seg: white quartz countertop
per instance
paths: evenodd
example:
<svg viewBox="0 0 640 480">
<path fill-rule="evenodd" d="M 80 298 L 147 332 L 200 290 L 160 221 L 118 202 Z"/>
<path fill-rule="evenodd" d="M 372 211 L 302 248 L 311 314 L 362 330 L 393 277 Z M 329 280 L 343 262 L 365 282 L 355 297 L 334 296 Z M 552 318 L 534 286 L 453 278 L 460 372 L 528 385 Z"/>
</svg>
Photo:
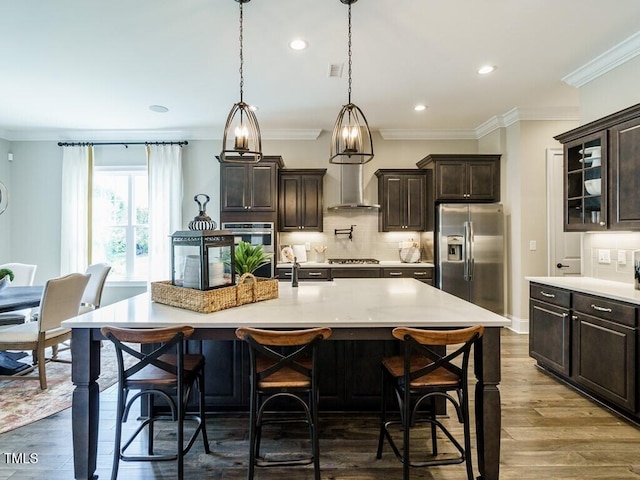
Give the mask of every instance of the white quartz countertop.
<svg viewBox="0 0 640 480">
<path fill-rule="evenodd" d="M 416 280 L 403 278 L 377 279 L 337 279 L 333 281 L 313 282 L 303 282 L 296 288 L 285 282 L 279 282 L 279 298 L 205 314 L 152 302 L 148 293 L 131 298 L 64 321 L 63 326 L 70 328 L 85 328 L 115 325 L 134 327 L 156 327 L 180 324 L 190 324 L 197 328 L 229 328 L 243 325 L 261 328 L 303 328 L 315 326 L 327 326 L 337 328 L 361 328 L 406 326 L 427 327 L 461 327 L 479 324 L 491 327 L 499 327 L 511 325 L 508 319 Z"/>
<path fill-rule="evenodd" d="M 620 282 L 610 281 L 589 277 L 568 277 L 525 277 L 528 281 L 571 290 L 635 304 L 640 305 L 640 290 L 636 290 L 632 284 Z"/>
<path fill-rule="evenodd" d="M 406 263 L 399 261 L 381 261 L 377 264 L 345 264 L 322 262 L 308 262 L 300 263 L 300 268 L 415 268 L 434 267 L 434 263 L 426 262 Z M 292 263 L 278 263 L 275 268 L 292 268 Z"/>
</svg>

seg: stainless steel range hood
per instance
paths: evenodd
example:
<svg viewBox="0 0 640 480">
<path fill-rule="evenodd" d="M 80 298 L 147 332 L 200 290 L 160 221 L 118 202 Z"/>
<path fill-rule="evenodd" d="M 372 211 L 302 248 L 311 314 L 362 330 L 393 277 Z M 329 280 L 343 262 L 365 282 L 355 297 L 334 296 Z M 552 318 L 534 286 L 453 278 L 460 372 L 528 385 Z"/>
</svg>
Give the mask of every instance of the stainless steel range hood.
<svg viewBox="0 0 640 480">
<path fill-rule="evenodd" d="M 363 198 L 364 194 L 363 164 L 341 164 L 340 193 L 340 204 L 329 207 L 328 211 L 347 210 L 376 210 L 380 208 L 380 205 L 366 203 Z"/>
</svg>

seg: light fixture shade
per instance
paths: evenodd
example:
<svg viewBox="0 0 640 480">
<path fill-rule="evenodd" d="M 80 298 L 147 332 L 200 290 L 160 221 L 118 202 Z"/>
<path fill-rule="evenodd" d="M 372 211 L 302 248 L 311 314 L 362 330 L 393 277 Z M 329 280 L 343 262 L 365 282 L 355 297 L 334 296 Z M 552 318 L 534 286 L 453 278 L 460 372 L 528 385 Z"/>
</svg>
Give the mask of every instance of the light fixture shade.
<svg viewBox="0 0 640 480">
<path fill-rule="evenodd" d="M 251 0 L 235 0 L 239 5 L 239 34 L 240 84 L 240 101 L 234 104 L 227 118 L 222 141 L 222 148 L 219 158 L 220 162 L 233 163 L 258 163 L 263 159 L 261 140 L 261 135 L 257 119 L 252 109 L 243 101 L 244 74 L 243 37 L 243 5 Z"/>
<path fill-rule="evenodd" d="M 363 164 L 369 162 L 374 156 L 372 136 L 366 118 L 360 108 L 352 103 L 343 106 L 336 120 L 333 131 L 331 143 L 330 159 L 330 163 L 339 164 Z"/>
<path fill-rule="evenodd" d="M 230 163 L 258 163 L 263 159 L 260 129 L 254 112 L 250 109 L 249 105 L 241 101 L 233 105 L 227 119 L 223 135 L 220 161 Z"/>
</svg>

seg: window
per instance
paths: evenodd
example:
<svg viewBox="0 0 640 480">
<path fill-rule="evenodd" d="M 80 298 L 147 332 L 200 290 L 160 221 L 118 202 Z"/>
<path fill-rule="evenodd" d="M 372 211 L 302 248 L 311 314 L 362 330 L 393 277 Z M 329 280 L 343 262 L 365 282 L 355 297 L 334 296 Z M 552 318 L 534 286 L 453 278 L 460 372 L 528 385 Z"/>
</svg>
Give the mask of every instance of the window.
<svg viewBox="0 0 640 480">
<path fill-rule="evenodd" d="M 146 281 L 148 271 L 148 180 L 146 168 L 134 167 L 96 167 L 93 174 L 92 237 L 91 263 L 105 262 L 112 266 L 111 280 L 131 280 Z"/>
</svg>

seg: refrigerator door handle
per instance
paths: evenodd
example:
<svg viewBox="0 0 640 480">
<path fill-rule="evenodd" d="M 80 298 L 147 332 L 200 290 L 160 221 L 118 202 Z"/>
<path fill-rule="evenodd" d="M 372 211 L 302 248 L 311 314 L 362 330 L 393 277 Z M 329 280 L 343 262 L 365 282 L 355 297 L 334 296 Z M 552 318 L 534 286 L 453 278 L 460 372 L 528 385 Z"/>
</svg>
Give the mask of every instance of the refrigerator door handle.
<svg viewBox="0 0 640 480">
<path fill-rule="evenodd" d="M 470 244 L 469 240 L 470 228 L 470 222 L 466 221 L 463 223 L 464 233 L 464 237 L 462 249 L 463 249 L 462 256 L 463 254 L 463 276 L 465 281 L 470 281 L 470 250 L 469 252 Z"/>
<path fill-rule="evenodd" d="M 475 241 L 474 228 L 473 222 L 469 220 L 469 232 L 468 245 L 469 243 L 468 252 L 468 260 L 469 264 L 468 271 L 469 281 L 473 281 L 475 261 L 474 254 Z"/>
</svg>

